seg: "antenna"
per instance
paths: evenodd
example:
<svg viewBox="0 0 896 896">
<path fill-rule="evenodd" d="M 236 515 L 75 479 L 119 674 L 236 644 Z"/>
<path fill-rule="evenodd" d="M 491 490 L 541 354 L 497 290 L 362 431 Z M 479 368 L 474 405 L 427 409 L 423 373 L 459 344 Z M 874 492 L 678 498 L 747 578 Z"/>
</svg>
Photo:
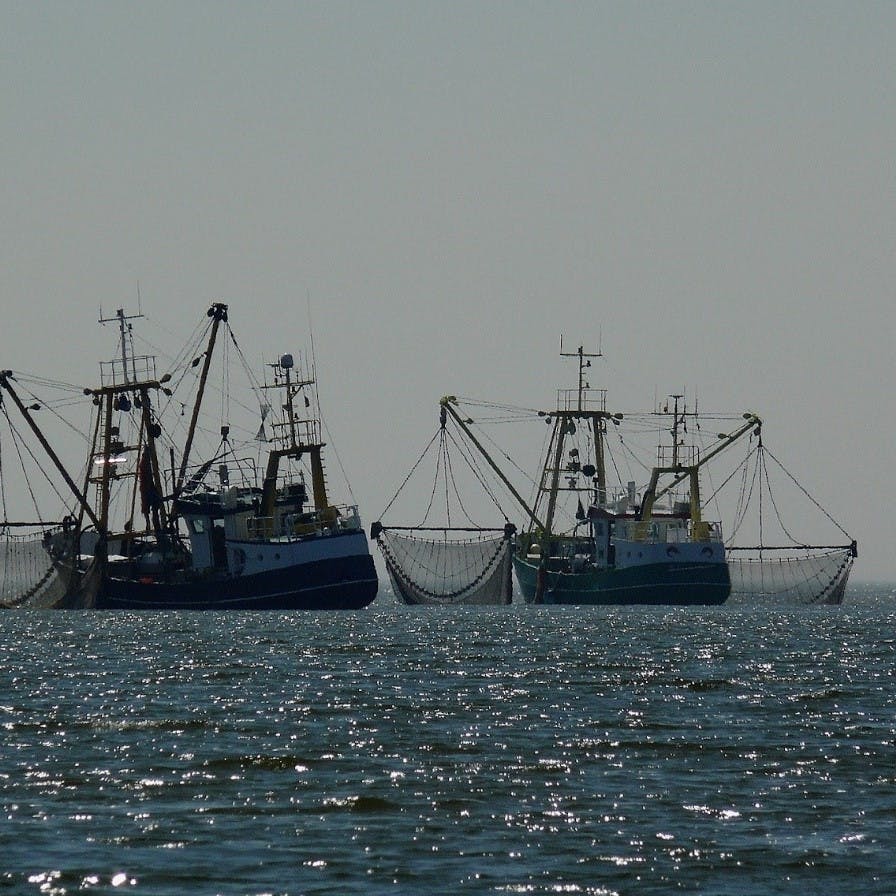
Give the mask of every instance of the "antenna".
<svg viewBox="0 0 896 896">
<path fill-rule="evenodd" d="M 314 390 L 314 398 L 318 414 L 323 422 L 322 416 L 320 411 L 319 388 L 316 371 L 316 358 L 311 308 L 310 289 L 306 293 L 306 300 L 308 320 L 310 349 L 311 349 L 311 367 L 310 376 L 313 382 Z"/>
<path fill-rule="evenodd" d="M 560 353 L 561 357 L 577 357 L 579 361 L 578 404 L 578 411 L 583 411 L 583 396 L 585 389 L 590 388 L 585 379 L 585 369 L 591 366 L 591 358 L 603 357 L 599 349 L 596 353 L 586 352 L 581 344 L 574 352 L 565 352 L 563 348 L 563 338 L 561 333 Z"/>
<path fill-rule="evenodd" d="M 133 378 L 129 377 L 128 364 L 128 340 L 131 335 L 131 326 L 128 321 L 143 317 L 142 313 L 127 315 L 122 308 L 117 309 L 114 317 L 104 318 L 101 306 L 99 323 L 103 325 L 117 321 L 119 325 L 121 358 L 124 381 L 125 385 L 137 379 L 136 370 L 133 370 Z"/>
</svg>

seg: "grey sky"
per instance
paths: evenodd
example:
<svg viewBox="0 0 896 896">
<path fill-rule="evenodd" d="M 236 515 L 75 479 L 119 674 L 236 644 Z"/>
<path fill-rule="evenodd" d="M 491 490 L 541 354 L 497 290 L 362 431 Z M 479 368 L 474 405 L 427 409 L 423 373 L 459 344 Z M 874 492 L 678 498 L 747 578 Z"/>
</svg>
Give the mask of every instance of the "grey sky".
<svg viewBox="0 0 896 896">
<path fill-rule="evenodd" d="M 594 346 L 601 333 L 605 356 L 593 380 L 609 387 L 613 405 L 649 409 L 656 393 L 697 389 L 703 406 L 756 411 L 766 419 L 766 442 L 861 543 L 856 579 L 896 579 L 890 544 L 893 441 L 896 75 L 892 54 L 896 4 L 836 3 L 45 3 L 0 5 L 1 366 L 90 378 L 111 337 L 96 325 L 97 310 L 133 305 L 139 279 L 145 312 L 184 335 L 212 300 L 227 301 L 243 346 L 260 358 L 304 346 L 310 295 L 325 414 L 367 523 L 378 516 L 436 424 L 436 399 L 448 392 L 550 406 L 557 386 L 571 385 L 572 367 L 558 358 L 559 336 Z"/>
</svg>

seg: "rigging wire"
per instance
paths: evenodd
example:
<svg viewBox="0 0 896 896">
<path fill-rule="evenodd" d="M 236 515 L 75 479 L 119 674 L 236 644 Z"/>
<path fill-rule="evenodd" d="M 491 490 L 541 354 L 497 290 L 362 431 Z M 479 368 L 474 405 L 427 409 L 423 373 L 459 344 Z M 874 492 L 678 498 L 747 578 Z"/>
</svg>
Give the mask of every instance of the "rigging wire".
<svg viewBox="0 0 896 896">
<path fill-rule="evenodd" d="M 765 452 L 788 477 L 812 504 L 823 513 L 828 520 L 847 538 L 851 537 L 846 531 L 830 514 L 826 509 L 822 507 L 819 503 L 792 475 L 775 456 L 772 452 L 765 448 Z"/>
<path fill-rule="evenodd" d="M 440 443 L 444 480 L 445 503 L 446 509 L 446 518 L 448 526 L 451 527 L 451 514 L 449 484 L 449 477 L 454 484 L 454 477 L 449 454 L 447 450 L 447 438 L 443 431 L 443 435 Z M 461 509 L 466 512 L 461 503 Z M 455 483 L 455 492 L 457 491 Z"/>
<path fill-rule="evenodd" d="M 3 415 L 8 424 L 15 450 L 18 457 L 24 481 L 32 501 L 32 505 L 38 517 L 41 517 L 39 506 L 22 452 L 23 446 L 25 451 L 31 459 L 52 490 L 66 507 L 65 501 L 55 484 L 37 458 L 33 450 L 25 439 L 20 434 L 9 417 L 5 404 L 2 404 Z"/>
<path fill-rule="evenodd" d="M 351 500 L 352 505 L 357 505 L 357 501 L 355 497 L 347 474 L 334 440 L 332 437 L 322 414 L 318 411 L 319 417 L 323 431 L 326 436 L 332 452 L 336 459 Z"/>
<path fill-rule="evenodd" d="M 413 466 L 379 517 L 384 518 L 407 483 L 412 477 L 428 453 L 433 444 L 439 437 L 441 430 L 440 428 L 434 434 Z"/>
<path fill-rule="evenodd" d="M 161 357 L 169 362 L 169 373 L 181 368 L 189 366 L 195 350 L 191 351 L 191 347 L 197 345 L 203 333 L 207 331 L 210 324 L 206 316 L 199 318 L 194 326 L 193 330 L 185 340 L 165 326 L 161 322 L 150 315 L 143 315 L 147 320 L 182 346 L 177 356 L 172 356 L 168 351 L 158 346 L 141 334 L 132 336 L 132 341 L 147 346 L 149 354 Z"/>
<path fill-rule="evenodd" d="M 706 500 L 706 503 L 717 499 L 719 495 L 730 481 L 746 466 L 750 458 L 757 450 L 757 446 L 754 446 L 745 456 L 735 469 L 733 470 L 709 496 Z"/>
<path fill-rule="evenodd" d="M 30 388 L 24 385 L 22 380 L 16 377 L 15 380 L 29 400 L 38 404 L 45 409 L 65 426 L 81 438 L 86 442 L 88 438 L 87 434 L 82 431 L 58 411 L 52 402 L 48 402 L 39 396 Z M 72 406 L 83 407 L 84 392 L 82 388 L 79 396 L 66 399 L 65 406 Z M 28 382 L 27 377 L 24 382 Z"/>
<path fill-rule="evenodd" d="M 429 514 L 433 504 L 438 486 L 439 478 L 439 472 L 441 465 L 442 457 L 441 450 L 441 446 L 444 439 L 444 431 L 440 432 L 441 436 L 439 450 L 437 454 L 436 472 L 430 497 L 429 502 L 422 521 L 420 525 L 424 525 L 429 518 Z"/>
<path fill-rule="evenodd" d="M 468 467 L 480 484 L 487 495 L 506 521 L 507 516 L 484 475 L 482 469 L 468 451 L 463 450 L 466 446 L 455 437 L 453 433 L 449 433 L 449 437 L 461 455 Z M 468 521 L 473 525 L 473 519 L 463 506 L 459 490 L 455 481 L 455 493 L 459 503 L 464 511 Z"/>
<path fill-rule="evenodd" d="M 472 472 L 482 486 L 485 492 L 506 521 L 508 517 L 492 487 L 489 482 L 487 474 L 481 463 L 481 458 L 473 454 L 471 448 L 461 441 L 452 433 L 452 439 L 457 446 Z"/>
<path fill-rule="evenodd" d="M 760 444 L 760 453 L 759 458 L 761 462 L 765 481 L 769 496 L 779 524 L 784 533 L 793 543 L 798 545 L 799 541 L 790 533 L 784 523 L 773 494 L 766 462 L 766 453 L 764 448 Z"/>
</svg>

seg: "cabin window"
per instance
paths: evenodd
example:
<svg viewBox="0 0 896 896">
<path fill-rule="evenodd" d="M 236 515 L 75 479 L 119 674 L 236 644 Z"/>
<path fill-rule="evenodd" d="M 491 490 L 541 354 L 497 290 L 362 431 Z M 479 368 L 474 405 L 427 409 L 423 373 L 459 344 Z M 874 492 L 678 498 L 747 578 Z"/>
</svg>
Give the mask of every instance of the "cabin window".
<svg viewBox="0 0 896 896">
<path fill-rule="evenodd" d="M 193 533 L 198 535 L 203 534 L 206 530 L 205 521 L 202 519 L 194 519 L 196 518 L 190 520 L 190 527 Z"/>
</svg>

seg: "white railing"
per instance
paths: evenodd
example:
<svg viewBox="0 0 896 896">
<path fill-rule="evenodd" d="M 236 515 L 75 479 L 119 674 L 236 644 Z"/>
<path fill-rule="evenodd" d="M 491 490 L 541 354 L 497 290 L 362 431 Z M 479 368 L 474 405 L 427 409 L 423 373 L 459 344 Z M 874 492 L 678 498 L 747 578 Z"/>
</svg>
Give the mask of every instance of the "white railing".
<svg viewBox="0 0 896 896">
<path fill-rule="evenodd" d="M 693 540 L 720 542 L 722 538 L 721 524 L 717 522 L 700 522 L 695 524 L 691 521 L 677 521 L 673 523 L 663 520 L 652 519 L 644 521 L 615 521 L 614 533 L 616 540 L 641 541 L 671 544 L 695 541 Z"/>
<path fill-rule="evenodd" d="M 578 389 L 565 389 L 557 391 L 557 410 L 562 411 L 575 411 L 579 410 L 592 412 L 599 411 L 606 412 L 607 389 L 595 389 L 582 387 L 581 394 Z M 579 405 L 581 395 L 581 408 Z"/>
<path fill-rule="evenodd" d="M 362 526 L 356 505 L 334 505 L 319 511 L 311 511 L 304 513 L 289 513 L 281 516 L 249 517 L 246 522 L 247 537 L 251 540 L 265 540 L 273 538 L 303 538 L 311 536 L 331 535 L 342 532 L 361 531 Z"/>
</svg>

